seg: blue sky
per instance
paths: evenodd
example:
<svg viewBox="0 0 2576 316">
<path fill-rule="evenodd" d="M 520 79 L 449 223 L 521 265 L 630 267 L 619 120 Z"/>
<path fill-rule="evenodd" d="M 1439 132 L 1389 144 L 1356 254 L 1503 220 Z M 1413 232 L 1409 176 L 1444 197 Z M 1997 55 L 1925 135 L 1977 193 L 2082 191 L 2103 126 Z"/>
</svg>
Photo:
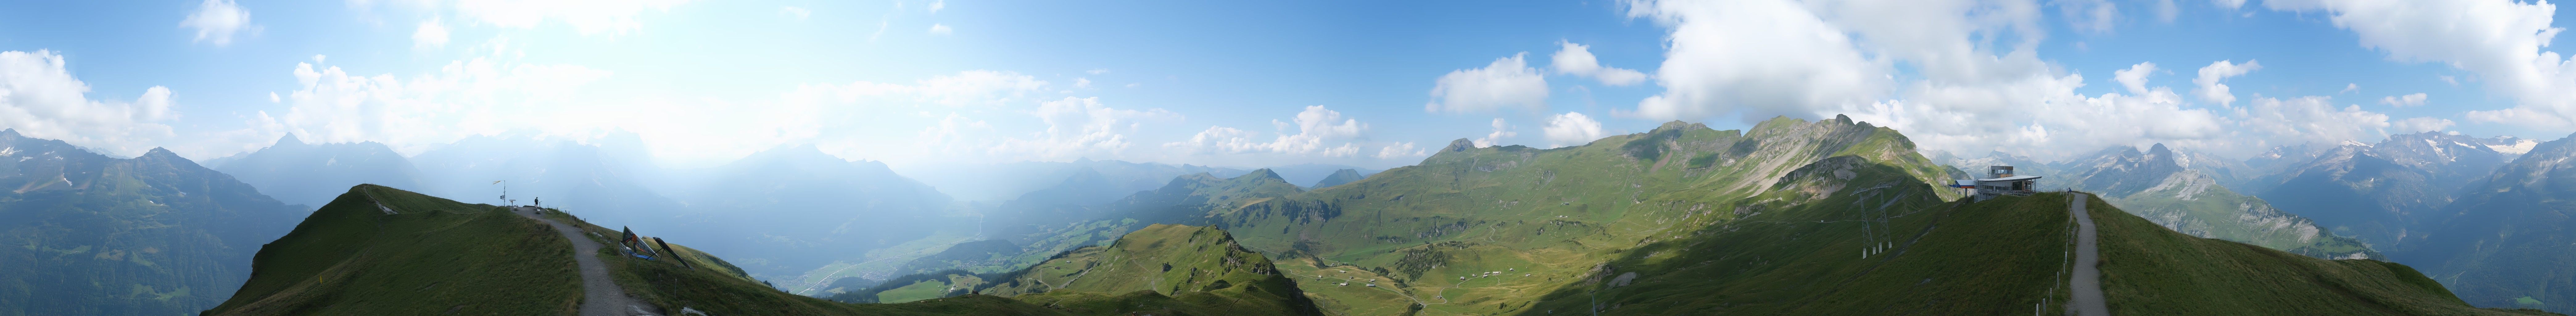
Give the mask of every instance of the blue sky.
<svg viewBox="0 0 2576 316">
<path fill-rule="evenodd" d="M 2549 4 L 2467 0 L 2109 1 L 1927 0 L 1476 2 L 814 1 L 493 1 L 488 0 L 200 1 L 14 2 L 0 5 L 0 101 L 0 126 L 126 156 L 161 146 L 200 160 L 254 150 L 290 133 L 312 142 L 378 141 L 411 154 L 476 133 L 581 140 L 635 132 L 667 166 L 705 166 L 781 145 L 811 144 L 847 159 L 885 160 L 899 168 L 1028 160 L 1114 159 L 1237 166 L 1332 163 L 1377 167 L 1407 165 L 1454 139 L 1545 147 L 1577 144 L 1678 119 L 1728 129 L 1776 115 L 1815 119 L 1841 114 L 1902 130 L 1926 148 L 1974 154 L 1997 149 L 2052 160 L 2109 146 L 2163 143 L 2241 157 L 2289 143 L 2379 140 L 2389 134 L 2434 131 L 2556 139 L 2575 129 L 2576 72 L 2546 46 L 2562 13 Z"/>
</svg>

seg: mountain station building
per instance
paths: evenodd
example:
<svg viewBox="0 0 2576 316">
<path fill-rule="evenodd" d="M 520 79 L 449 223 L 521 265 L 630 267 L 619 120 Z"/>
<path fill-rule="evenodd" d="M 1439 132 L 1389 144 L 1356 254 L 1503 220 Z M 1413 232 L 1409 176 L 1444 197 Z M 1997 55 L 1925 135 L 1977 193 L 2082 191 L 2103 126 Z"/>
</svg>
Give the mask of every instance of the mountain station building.
<svg viewBox="0 0 2576 316">
<path fill-rule="evenodd" d="M 2015 175 L 2013 166 L 1990 166 L 1987 177 L 1973 180 L 1958 180 L 1954 187 L 1973 189 L 1973 196 L 1975 200 L 1988 200 L 2001 195 L 2028 195 L 2037 192 L 2036 180 L 2043 177 L 2028 175 Z"/>
</svg>

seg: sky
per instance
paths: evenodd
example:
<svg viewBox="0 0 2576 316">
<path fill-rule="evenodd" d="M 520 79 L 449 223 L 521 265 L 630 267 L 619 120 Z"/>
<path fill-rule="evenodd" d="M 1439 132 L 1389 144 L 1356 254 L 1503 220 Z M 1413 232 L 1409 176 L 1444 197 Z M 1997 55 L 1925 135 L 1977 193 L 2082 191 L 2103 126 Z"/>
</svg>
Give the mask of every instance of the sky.
<svg viewBox="0 0 2576 316">
<path fill-rule="evenodd" d="M 411 155 L 476 134 L 586 141 L 632 133 L 667 167 L 718 165 L 764 149 L 808 144 L 845 159 L 883 161 L 900 169 L 1085 158 L 1244 167 L 1323 163 L 1380 168 L 1412 164 L 1454 140 L 1545 148 L 1578 145 L 1679 120 L 1734 130 L 1777 115 L 1812 120 L 1843 116 L 1900 130 L 1924 149 L 1976 155 L 1994 150 L 2057 161 L 2111 146 L 2163 144 L 2241 158 L 2292 143 L 2375 142 L 2389 135 L 2430 131 L 2554 140 L 2576 131 L 2576 64 L 2549 47 L 2565 20 L 2554 3 L 2487 0 L 2024 0 L 1442 1 L 882 1 L 198 0 L 190 1 L 0 1 L 0 127 L 127 157 L 159 146 L 199 161 L 256 150 L 290 134 L 307 142 L 380 142 Z"/>
</svg>

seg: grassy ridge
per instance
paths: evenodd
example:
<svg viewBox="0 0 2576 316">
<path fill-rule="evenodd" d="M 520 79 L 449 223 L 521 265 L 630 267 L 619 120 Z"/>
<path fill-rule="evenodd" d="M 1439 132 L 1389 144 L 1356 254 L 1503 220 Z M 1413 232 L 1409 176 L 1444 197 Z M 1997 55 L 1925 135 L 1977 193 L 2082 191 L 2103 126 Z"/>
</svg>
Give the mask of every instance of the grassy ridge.
<svg viewBox="0 0 2576 316">
<path fill-rule="evenodd" d="M 1902 169 L 1851 156 L 1835 157 L 1793 173 L 1773 191 L 1746 199 L 1762 213 L 1614 253 L 1614 258 L 1555 287 L 1526 307 L 1506 306 L 1502 312 L 1521 315 L 1580 314 L 1661 315 L 1745 314 L 1750 315 L 1885 315 L 1889 314 L 1988 315 L 2029 313 L 2043 301 L 2063 302 L 2067 292 L 2060 285 L 2069 239 L 2065 199 L 2058 196 L 2011 197 L 1971 204 L 1941 202 Z"/>
<path fill-rule="evenodd" d="M 575 314 L 582 290 L 570 243 L 550 226 L 490 205 L 461 203 L 374 185 L 359 185 L 308 217 L 292 233 L 265 246 L 255 259 L 253 278 L 230 300 L 203 315 L 462 314 L 483 315 Z M 1178 264 L 1177 280 L 1173 292 L 1125 291 L 1129 284 L 1112 283 L 1023 295 L 1018 299 L 976 294 L 896 304 L 850 304 L 785 293 L 754 279 L 723 259 L 675 243 L 663 260 L 643 260 L 622 255 L 610 246 L 589 255 L 601 258 L 626 294 L 672 315 L 686 309 L 718 315 L 1125 315 L 1141 313 L 1165 315 L 1313 315 L 1314 309 L 1292 282 L 1278 275 L 1268 260 L 1237 248 L 1225 232 L 1210 228 L 1160 225 L 1115 246 L 1088 248 L 1096 253 L 1113 253 L 1124 261 L 1088 261 L 1087 265 Z M 548 218 L 578 227 L 589 241 L 611 245 L 619 232 L 560 212 L 548 212 Z"/>
<path fill-rule="evenodd" d="M 563 314 L 571 312 L 579 298 L 579 285 L 570 252 L 572 247 L 548 226 L 488 205 L 466 204 L 373 185 L 359 185 L 313 213 L 291 233 L 263 247 L 253 260 L 252 279 L 227 301 L 203 314 L 212 315 L 354 314 L 386 313 Z"/>
</svg>

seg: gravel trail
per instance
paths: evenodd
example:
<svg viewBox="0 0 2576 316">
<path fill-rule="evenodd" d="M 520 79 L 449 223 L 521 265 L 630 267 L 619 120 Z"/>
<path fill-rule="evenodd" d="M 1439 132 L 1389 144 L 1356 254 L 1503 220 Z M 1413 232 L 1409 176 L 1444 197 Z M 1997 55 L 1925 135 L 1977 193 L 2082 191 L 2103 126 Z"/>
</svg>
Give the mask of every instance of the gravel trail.
<svg viewBox="0 0 2576 316">
<path fill-rule="evenodd" d="M 528 218 L 539 220 L 552 226 L 573 244 L 575 256 L 583 282 L 584 299 L 580 307 L 579 316 L 618 316 L 651 315 L 643 311 L 642 305 L 624 294 L 622 288 L 616 284 L 602 261 L 595 255 L 603 245 L 582 236 L 582 229 L 538 216 L 534 208 L 524 207 L 514 207 L 513 212 Z"/>
<path fill-rule="evenodd" d="M 2100 278 L 2097 228 L 2086 209 L 2090 195 L 2078 193 L 2069 193 L 2072 202 L 2070 206 L 2071 215 L 2077 219 L 2079 226 L 2075 264 L 2070 285 L 2073 289 L 2072 298 L 2072 309 L 2080 316 L 2105 316 L 2109 315 L 2103 292 L 2100 286 Z"/>
</svg>

